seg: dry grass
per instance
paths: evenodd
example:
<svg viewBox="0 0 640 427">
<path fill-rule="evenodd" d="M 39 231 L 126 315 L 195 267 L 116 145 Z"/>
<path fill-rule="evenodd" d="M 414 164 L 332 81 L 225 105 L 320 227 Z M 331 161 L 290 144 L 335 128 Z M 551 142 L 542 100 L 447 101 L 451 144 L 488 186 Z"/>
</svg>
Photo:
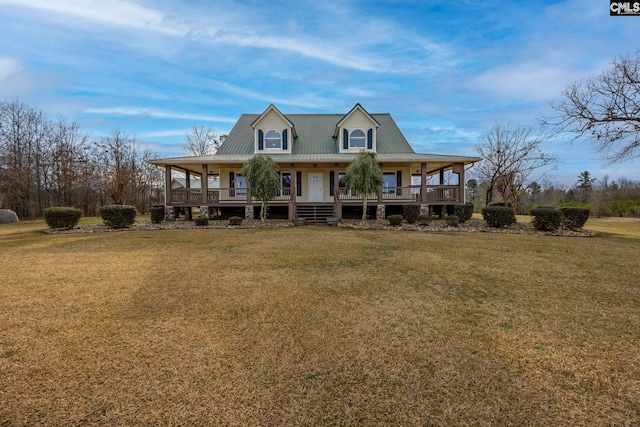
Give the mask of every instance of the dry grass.
<svg viewBox="0 0 640 427">
<path fill-rule="evenodd" d="M 356 230 L 330 227 L 299 227 L 268 230 L 174 230 L 57 235 L 42 235 L 43 223 L 0 226 L 0 425 L 567 425 L 638 425 L 640 418 L 640 266 L 638 262 L 640 240 L 614 237 L 572 238 L 470 233 L 430 233 Z"/>
</svg>

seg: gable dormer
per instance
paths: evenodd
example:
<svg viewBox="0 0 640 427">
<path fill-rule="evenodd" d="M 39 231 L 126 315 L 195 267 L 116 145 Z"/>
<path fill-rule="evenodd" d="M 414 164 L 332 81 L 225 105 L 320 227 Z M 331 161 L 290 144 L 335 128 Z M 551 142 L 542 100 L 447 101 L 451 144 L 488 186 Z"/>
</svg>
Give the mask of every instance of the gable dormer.
<svg viewBox="0 0 640 427">
<path fill-rule="evenodd" d="M 274 154 L 291 154 L 293 140 L 297 137 L 294 124 L 272 104 L 251 124 L 254 131 L 255 153 Z"/>
<path fill-rule="evenodd" d="M 380 124 L 358 103 L 337 123 L 334 137 L 337 139 L 340 153 L 357 153 L 363 150 L 366 151 L 376 152 L 377 140 L 377 130 Z"/>
</svg>

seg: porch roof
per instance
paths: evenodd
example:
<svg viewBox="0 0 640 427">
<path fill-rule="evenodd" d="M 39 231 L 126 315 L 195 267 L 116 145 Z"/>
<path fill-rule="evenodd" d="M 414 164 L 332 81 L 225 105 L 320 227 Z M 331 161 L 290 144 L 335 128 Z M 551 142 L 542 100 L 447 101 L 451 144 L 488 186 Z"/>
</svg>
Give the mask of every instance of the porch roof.
<svg viewBox="0 0 640 427">
<path fill-rule="evenodd" d="M 455 163 L 461 163 L 467 165 L 480 161 L 479 157 L 456 156 L 448 155 L 411 153 L 389 153 L 377 155 L 378 162 L 383 164 L 388 163 L 416 165 L 422 163 L 427 163 L 430 171 L 449 167 Z M 255 154 L 218 154 L 214 155 L 168 158 L 151 160 L 151 163 L 158 166 L 171 166 L 197 173 L 201 172 L 201 165 L 220 166 L 242 164 L 250 159 Z M 357 154 L 319 153 L 309 154 L 268 154 L 275 162 L 283 166 L 293 164 L 301 165 L 308 164 L 347 164 L 354 160 Z"/>
</svg>

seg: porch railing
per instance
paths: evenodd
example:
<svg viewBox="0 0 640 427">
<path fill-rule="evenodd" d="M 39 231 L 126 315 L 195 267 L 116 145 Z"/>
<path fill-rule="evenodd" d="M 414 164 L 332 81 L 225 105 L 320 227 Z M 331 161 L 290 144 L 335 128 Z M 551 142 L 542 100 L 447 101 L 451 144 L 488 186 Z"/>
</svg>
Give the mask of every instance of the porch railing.
<svg viewBox="0 0 640 427">
<path fill-rule="evenodd" d="M 368 201 L 377 201 L 380 194 L 382 201 L 420 202 L 422 198 L 420 186 L 409 186 L 405 187 L 383 187 L 381 191 L 367 196 Z M 447 202 L 462 202 L 460 187 L 456 185 L 427 185 L 426 190 L 426 203 Z M 240 202 L 247 201 L 247 188 L 216 188 L 207 190 L 207 203 Z M 197 204 L 202 202 L 202 189 L 180 188 L 171 190 L 171 204 Z M 341 186 L 338 190 L 338 199 L 342 201 L 362 201 L 360 194 Z M 291 187 L 284 187 L 274 201 L 288 201 L 291 197 Z M 252 201 L 258 201 L 254 197 Z"/>
</svg>

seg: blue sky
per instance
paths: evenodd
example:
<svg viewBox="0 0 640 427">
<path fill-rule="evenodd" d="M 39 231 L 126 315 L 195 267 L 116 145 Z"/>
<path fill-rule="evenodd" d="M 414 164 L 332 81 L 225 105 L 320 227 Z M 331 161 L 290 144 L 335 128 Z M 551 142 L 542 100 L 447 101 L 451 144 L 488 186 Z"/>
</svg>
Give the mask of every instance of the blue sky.
<svg viewBox="0 0 640 427">
<path fill-rule="evenodd" d="M 0 100 L 16 99 L 43 110 L 49 117 L 76 120 L 84 131 L 96 139 L 116 128 L 136 135 L 162 157 L 179 155 L 188 130 L 194 122 L 227 134 L 241 113 L 261 113 L 272 102 L 284 113 L 346 113 L 358 102 L 371 113 L 390 112 L 416 152 L 475 155 L 474 147 L 494 122 L 507 122 L 536 126 L 538 116 L 549 112 L 549 105 L 567 83 L 598 74 L 615 58 L 640 48 L 640 17 L 609 17 L 609 3 L 603 0 L 529 1 L 466 0 L 452 1 L 257 0 L 253 1 L 119 0 L 0 0 Z M 558 157 L 557 168 L 547 172 L 555 183 L 572 187 L 581 171 L 589 170 L 594 177 L 640 179 L 640 168 L 632 161 L 608 167 L 588 143 L 551 141 L 544 148 Z"/>
</svg>

